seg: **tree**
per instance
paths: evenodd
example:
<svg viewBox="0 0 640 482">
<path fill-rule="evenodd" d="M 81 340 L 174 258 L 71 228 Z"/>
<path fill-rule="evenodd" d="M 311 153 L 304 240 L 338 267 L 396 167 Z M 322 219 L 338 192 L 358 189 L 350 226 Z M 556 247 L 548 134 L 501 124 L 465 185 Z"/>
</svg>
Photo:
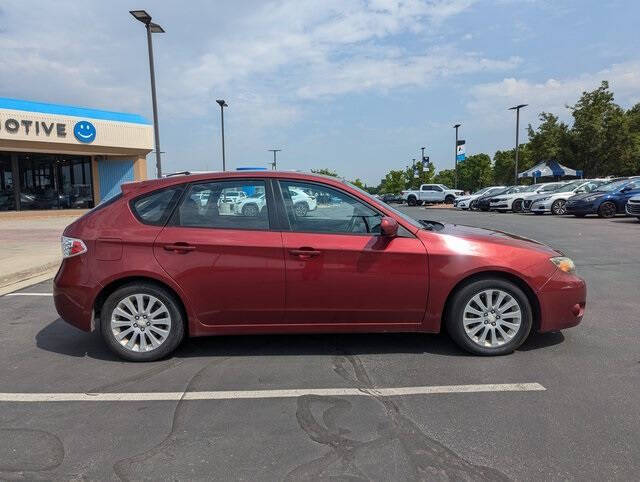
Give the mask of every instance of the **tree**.
<svg viewBox="0 0 640 482">
<path fill-rule="evenodd" d="M 504 151 L 496 151 L 493 160 L 493 182 L 497 185 L 513 185 L 515 180 L 515 148 Z M 534 164 L 527 144 L 523 144 L 519 146 L 518 172 L 521 172 L 533 167 Z"/>
<path fill-rule="evenodd" d="M 473 192 L 482 187 L 490 185 L 493 179 L 493 173 L 491 163 L 491 159 L 488 154 L 481 153 L 467 157 L 465 161 L 458 163 L 458 187 L 463 190 Z"/>
<path fill-rule="evenodd" d="M 327 168 L 322 168 L 320 169 L 311 169 L 311 173 L 334 177 L 338 177 L 337 171 L 333 171 Z"/>
<path fill-rule="evenodd" d="M 533 164 L 543 161 L 556 160 L 565 164 L 572 164 L 573 159 L 572 152 L 570 148 L 570 133 L 567 124 L 559 121 L 558 117 L 550 113 L 543 112 L 539 114 L 540 125 L 534 130 L 530 123 L 528 127 L 528 136 L 529 140 L 527 144 Z"/>
<path fill-rule="evenodd" d="M 391 170 L 386 174 L 385 178 L 381 180 L 380 191 L 382 193 L 398 193 L 404 190 L 406 186 L 405 173 L 400 170 Z"/>
<path fill-rule="evenodd" d="M 445 185 L 450 188 L 454 187 L 455 183 L 455 169 L 448 169 L 446 170 L 441 170 L 435 175 L 433 179 L 433 183 L 441 184 Z"/>
<path fill-rule="evenodd" d="M 608 81 L 602 81 L 601 86 L 592 91 L 585 91 L 575 105 L 569 107 L 572 112 L 574 122 L 571 132 L 572 147 L 575 154 L 575 167 L 583 170 L 586 176 L 597 176 L 609 174 L 621 175 L 634 173 L 637 168 L 637 160 L 634 160 L 634 139 L 630 130 L 629 116 L 614 102 L 614 95 L 609 89 Z"/>
</svg>

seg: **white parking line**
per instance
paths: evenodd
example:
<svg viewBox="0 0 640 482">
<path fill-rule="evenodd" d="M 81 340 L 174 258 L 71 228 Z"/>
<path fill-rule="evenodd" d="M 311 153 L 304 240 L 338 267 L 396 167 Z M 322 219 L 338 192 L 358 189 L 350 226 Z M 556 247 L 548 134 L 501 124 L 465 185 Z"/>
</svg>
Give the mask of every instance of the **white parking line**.
<svg viewBox="0 0 640 482">
<path fill-rule="evenodd" d="M 375 396 L 386 397 L 416 395 L 425 395 L 461 393 L 546 391 L 545 387 L 538 383 L 512 383 L 505 384 L 453 385 L 364 389 L 350 388 L 304 389 L 226 391 L 166 392 L 95 393 L 0 393 L 0 402 L 125 402 L 150 401 L 205 400 L 261 399 L 280 398 L 293 398 L 306 395 L 327 396 Z"/>
<path fill-rule="evenodd" d="M 39 293 L 23 292 L 20 292 L 16 293 L 9 293 L 3 296 L 46 296 L 51 297 L 53 293 Z"/>
</svg>

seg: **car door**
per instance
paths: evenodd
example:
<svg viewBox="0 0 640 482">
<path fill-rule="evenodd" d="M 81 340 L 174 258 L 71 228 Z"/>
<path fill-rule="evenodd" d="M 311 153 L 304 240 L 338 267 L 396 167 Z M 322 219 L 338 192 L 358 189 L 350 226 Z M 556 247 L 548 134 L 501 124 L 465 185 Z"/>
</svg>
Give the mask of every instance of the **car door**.
<svg viewBox="0 0 640 482">
<path fill-rule="evenodd" d="M 170 221 L 155 240 L 154 254 L 162 267 L 185 291 L 200 322 L 207 325 L 280 324 L 283 318 L 285 286 L 284 256 L 281 233 L 271 229 L 273 214 L 273 200 L 270 187 L 264 180 L 232 180 L 228 181 L 209 181 L 190 185 Z M 239 191 L 254 197 L 266 192 L 267 203 L 259 210 L 236 210 L 233 204 L 219 201 L 225 192 Z"/>
<path fill-rule="evenodd" d="M 421 200 L 429 202 L 433 202 L 437 201 L 438 197 L 438 187 L 433 185 L 427 185 L 422 187 L 423 192 L 422 193 L 421 192 L 422 196 Z"/>
<path fill-rule="evenodd" d="M 421 322 L 426 308 L 428 281 L 427 252 L 422 242 L 403 228 L 397 237 L 391 238 L 380 235 L 381 213 L 373 207 L 340 189 L 323 184 L 281 179 L 279 183 L 279 201 L 283 204 L 286 227 L 282 234 L 285 253 L 286 293 L 285 322 L 296 325 L 339 326 L 367 325 L 381 329 L 399 329 L 403 326 L 414 327 Z M 300 190 L 309 193 L 318 199 L 329 199 L 329 203 L 321 204 L 301 215 L 292 201 L 293 193 Z"/>
</svg>

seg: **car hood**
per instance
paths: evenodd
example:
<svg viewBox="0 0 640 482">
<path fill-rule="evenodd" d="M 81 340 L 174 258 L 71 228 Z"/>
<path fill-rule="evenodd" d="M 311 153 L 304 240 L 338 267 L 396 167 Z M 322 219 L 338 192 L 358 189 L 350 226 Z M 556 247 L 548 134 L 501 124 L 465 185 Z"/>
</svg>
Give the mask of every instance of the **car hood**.
<svg viewBox="0 0 640 482">
<path fill-rule="evenodd" d="M 443 235 L 450 236 L 473 243 L 488 243 L 533 250 L 551 256 L 549 257 L 564 255 L 561 252 L 535 240 L 502 231 L 485 229 L 462 225 L 452 224 L 444 224 L 444 227 L 436 233 Z"/>
</svg>

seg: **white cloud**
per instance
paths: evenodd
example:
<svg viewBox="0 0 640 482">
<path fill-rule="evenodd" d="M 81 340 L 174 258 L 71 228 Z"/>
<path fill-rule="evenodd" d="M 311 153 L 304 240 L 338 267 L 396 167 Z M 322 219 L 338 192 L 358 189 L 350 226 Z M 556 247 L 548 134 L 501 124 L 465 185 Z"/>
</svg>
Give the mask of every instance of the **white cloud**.
<svg viewBox="0 0 640 482">
<path fill-rule="evenodd" d="M 594 73 L 587 73 L 575 77 L 563 79 L 555 79 L 551 78 L 542 82 L 532 82 L 526 79 L 506 78 L 501 81 L 476 85 L 471 91 L 472 98 L 467 105 L 470 112 L 476 117 L 482 117 L 485 121 L 503 123 L 504 115 L 503 109 L 521 103 L 529 104 L 529 109 L 537 113 L 544 111 L 552 112 L 564 119 L 569 119 L 569 113 L 564 106 L 575 104 L 582 92 L 597 88 L 603 80 L 609 81 L 610 88 L 614 93 L 616 102 L 624 106 L 628 106 L 640 101 L 640 61 L 630 61 L 617 64 Z"/>
</svg>

